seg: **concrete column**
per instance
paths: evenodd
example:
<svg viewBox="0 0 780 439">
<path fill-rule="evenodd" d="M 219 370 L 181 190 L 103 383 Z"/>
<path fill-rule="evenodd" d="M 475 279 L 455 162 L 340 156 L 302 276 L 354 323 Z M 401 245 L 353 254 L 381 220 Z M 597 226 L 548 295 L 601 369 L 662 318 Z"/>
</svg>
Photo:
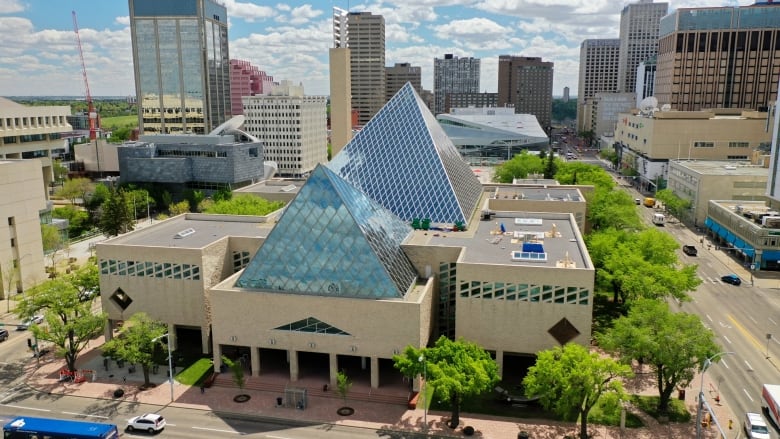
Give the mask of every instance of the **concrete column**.
<svg viewBox="0 0 780 439">
<path fill-rule="evenodd" d="M 205 353 L 211 352 L 211 348 L 210 344 L 209 333 L 210 333 L 208 324 L 205 326 L 201 327 L 201 336 L 202 352 Z"/>
<path fill-rule="evenodd" d="M 298 352 L 294 350 L 289 350 L 288 352 L 289 356 L 290 380 L 294 382 L 298 380 L 299 373 L 298 360 Z"/>
<path fill-rule="evenodd" d="M 367 365 L 367 357 L 361 356 L 361 369 L 364 370 L 366 369 Z"/>
<path fill-rule="evenodd" d="M 167 330 L 168 334 L 169 334 L 167 338 L 170 345 L 170 347 L 171 351 L 175 351 L 177 348 L 177 341 L 176 336 L 175 325 L 173 324 L 168 324 L 168 328 Z"/>
<path fill-rule="evenodd" d="M 104 335 L 105 341 L 110 341 L 113 337 L 113 329 L 115 325 L 115 321 L 111 319 L 109 319 L 104 329 Z"/>
<path fill-rule="evenodd" d="M 499 376 L 503 377 L 503 368 L 504 358 L 503 360 L 504 355 L 503 351 L 497 350 L 496 352 L 496 356 L 495 360 L 497 364 L 498 368 L 498 372 Z"/>
<path fill-rule="evenodd" d="M 254 346 L 250 346 L 250 360 L 252 372 L 252 376 L 260 376 L 260 354 L 259 347 Z"/>
<path fill-rule="evenodd" d="M 221 370 L 222 363 L 221 356 L 222 355 L 221 350 L 221 346 L 217 344 L 213 352 L 213 363 L 214 371 L 216 372 L 220 372 Z"/>
<path fill-rule="evenodd" d="M 337 385 L 338 365 L 338 355 L 334 353 L 329 353 L 329 366 L 330 388 L 336 389 Z"/>
<path fill-rule="evenodd" d="M 375 389 L 379 388 L 379 359 L 376 357 L 371 357 L 370 360 L 371 385 L 371 389 Z"/>
</svg>

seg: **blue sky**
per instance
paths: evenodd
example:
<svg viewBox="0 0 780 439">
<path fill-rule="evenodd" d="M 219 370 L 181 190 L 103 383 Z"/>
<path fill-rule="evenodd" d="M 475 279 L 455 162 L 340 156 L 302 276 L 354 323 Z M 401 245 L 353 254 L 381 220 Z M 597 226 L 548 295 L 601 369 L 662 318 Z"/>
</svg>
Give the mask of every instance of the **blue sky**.
<svg viewBox="0 0 780 439">
<path fill-rule="evenodd" d="M 306 95 L 328 95 L 328 48 L 332 46 L 331 19 L 332 7 L 383 14 L 386 22 L 386 65 L 404 61 L 423 68 L 423 88 L 432 89 L 433 59 L 451 53 L 459 57 L 470 56 L 481 58 L 481 91 L 496 92 L 497 58 L 502 54 L 542 57 L 555 63 L 554 95 L 561 95 L 564 85 L 576 96 L 580 42 L 588 38 L 618 38 L 620 10 L 628 2 L 612 0 L 397 0 L 371 1 L 311 0 L 307 1 L 223 0 L 229 15 L 230 58 L 247 59 L 278 80 L 286 79 L 303 83 Z M 0 96 L 39 95 L 84 95 L 84 88 L 71 11 L 76 12 L 92 96 L 135 95 L 127 2 L 123 0 L 0 0 Z M 749 5 L 753 0 L 668 0 L 669 8 Z"/>
</svg>

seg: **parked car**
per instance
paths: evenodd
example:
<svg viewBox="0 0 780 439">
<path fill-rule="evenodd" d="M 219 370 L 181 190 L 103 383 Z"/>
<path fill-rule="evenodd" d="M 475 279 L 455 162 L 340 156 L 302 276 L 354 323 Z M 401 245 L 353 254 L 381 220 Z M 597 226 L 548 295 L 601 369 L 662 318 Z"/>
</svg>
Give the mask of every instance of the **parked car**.
<svg viewBox="0 0 780 439">
<path fill-rule="evenodd" d="M 127 431 L 142 430 L 151 433 L 159 432 L 164 429 L 166 422 L 163 416 L 155 413 L 148 413 L 134 417 L 128 420 L 127 427 Z"/>
<path fill-rule="evenodd" d="M 0 329 L 0 342 L 7 340 L 9 336 L 9 333 L 7 329 L 1 328 Z"/>
<path fill-rule="evenodd" d="M 27 330 L 31 325 L 36 324 L 41 324 L 44 320 L 43 316 L 41 315 L 35 315 L 23 321 L 18 325 L 17 326 L 17 330 L 20 331 Z"/>
<path fill-rule="evenodd" d="M 733 274 L 728 274 L 721 277 L 721 281 L 737 286 L 741 285 L 741 280 L 737 275 Z"/>
<path fill-rule="evenodd" d="M 689 256 L 697 256 L 697 250 L 695 246 L 691 245 L 683 245 L 682 249 L 683 253 L 684 253 Z"/>
<path fill-rule="evenodd" d="M 743 423 L 743 427 L 747 438 L 756 439 L 770 439 L 769 429 L 766 422 L 761 414 L 748 412 L 745 416 Z"/>
</svg>

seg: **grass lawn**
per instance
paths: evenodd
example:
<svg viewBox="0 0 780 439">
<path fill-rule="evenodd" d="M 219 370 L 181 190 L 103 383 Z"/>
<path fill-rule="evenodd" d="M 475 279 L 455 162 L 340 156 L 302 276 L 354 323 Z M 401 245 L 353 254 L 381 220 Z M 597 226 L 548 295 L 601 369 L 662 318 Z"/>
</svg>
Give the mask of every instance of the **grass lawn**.
<svg viewBox="0 0 780 439">
<path fill-rule="evenodd" d="M 213 364 L 211 359 L 207 358 L 201 358 L 182 370 L 182 371 L 176 374 L 176 380 L 183 384 L 192 386 L 203 380 L 207 375 L 213 371 Z"/>
<path fill-rule="evenodd" d="M 101 118 L 101 125 L 106 128 L 119 128 L 130 125 L 137 126 L 138 122 L 138 115 L 128 115 L 126 116 L 121 116 Z"/>
<path fill-rule="evenodd" d="M 637 407 L 657 420 L 660 415 L 657 410 L 659 400 L 658 396 L 631 395 L 631 402 Z M 683 401 L 676 399 L 670 399 L 667 414 L 670 422 L 683 423 L 689 422 L 691 419 L 691 415 Z"/>
</svg>

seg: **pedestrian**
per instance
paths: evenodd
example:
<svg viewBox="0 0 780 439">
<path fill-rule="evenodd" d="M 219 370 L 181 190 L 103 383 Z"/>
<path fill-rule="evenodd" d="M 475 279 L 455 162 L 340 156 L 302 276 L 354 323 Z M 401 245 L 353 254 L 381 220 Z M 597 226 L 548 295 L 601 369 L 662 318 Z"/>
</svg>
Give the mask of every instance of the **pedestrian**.
<svg viewBox="0 0 780 439">
<path fill-rule="evenodd" d="M 200 386 L 200 393 L 203 394 L 205 393 L 205 386 L 206 385 L 202 384 Z"/>
<path fill-rule="evenodd" d="M 126 384 L 126 376 L 123 376 L 122 380 L 123 378 L 123 384 Z"/>
</svg>

